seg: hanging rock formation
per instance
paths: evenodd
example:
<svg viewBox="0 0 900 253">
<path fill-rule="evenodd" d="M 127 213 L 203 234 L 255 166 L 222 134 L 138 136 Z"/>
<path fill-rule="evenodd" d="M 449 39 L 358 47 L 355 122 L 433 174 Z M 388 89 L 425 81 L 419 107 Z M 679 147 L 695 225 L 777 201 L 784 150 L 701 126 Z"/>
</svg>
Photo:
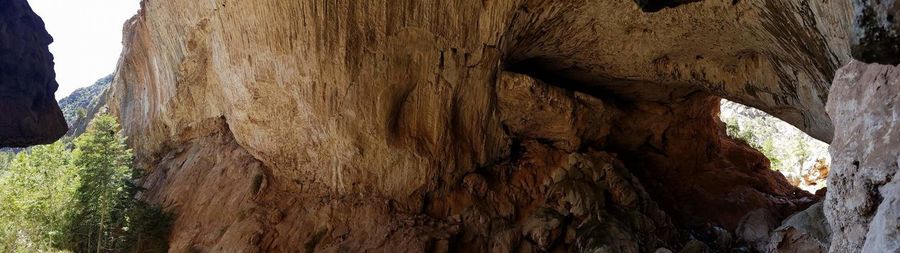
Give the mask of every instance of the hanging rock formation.
<svg viewBox="0 0 900 253">
<path fill-rule="evenodd" d="M 824 108 L 834 71 L 848 60 L 849 5 L 840 1 L 550 1 L 528 0 L 472 1 L 242 1 L 144 0 L 139 14 L 126 23 L 125 49 L 106 104 L 120 118 L 142 169 L 149 171 L 142 197 L 177 215 L 170 240 L 172 251 L 409 251 L 541 251 L 648 252 L 685 249 L 731 250 L 730 232 L 750 210 L 765 209 L 779 220 L 812 204 L 816 198 L 789 185 L 782 176 L 769 170 L 766 158 L 745 144 L 726 137 L 717 117 L 719 96 L 765 110 L 824 140 L 832 139 L 832 124 Z"/>
<path fill-rule="evenodd" d="M 50 143 L 62 137 L 67 132 L 67 126 L 54 95 L 58 85 L 55 80 L 53 58 L 48 49 L 52 39 L 46 31 L 42 20 L 31 9 L 26 0 L 0 0 L 0 147 L 18 147 Z"/>
</svg>

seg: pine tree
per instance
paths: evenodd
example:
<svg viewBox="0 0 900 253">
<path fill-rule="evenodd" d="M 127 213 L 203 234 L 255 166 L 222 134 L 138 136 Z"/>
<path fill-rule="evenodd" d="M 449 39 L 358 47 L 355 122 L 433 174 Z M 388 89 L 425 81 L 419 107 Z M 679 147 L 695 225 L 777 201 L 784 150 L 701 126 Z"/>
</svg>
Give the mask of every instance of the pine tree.
<svg viewBox="0 0 900 253">
<path fill-rule="evenodd" d="M 93 121 L 89 129 L 74 141 L 73 163 L 80 168 L 79 173 L 82 182 L 75 195 L 77 203 L 75 214 L 69 232 L 72 236 L 68 248 L 76 252 L 163 252 L 167 251 L 166 240 L 171 218 L 159 208 L 143 202 L 134 197 L 143 189 L 134 184 L 143 174 L 131 167 L 133 156 L 131 150 L 125 145 L 126 139 L 120 132 L 120 128 L 114 117 L 106 115 L 99 115 Z"/>
<path fill-rule="evenodd" d="M 80 168 L 79 173 L 82 183 L 77 191 L 76 197 L 78 208 L 72 229 L 74 249 L 80 252 L 85 252 L 89 250 L 97 252 L 107 252 L 118 251 L 116 246 L 122 244 L 122 238 L 121 227 L 116 225 L 121 223 L 124 207 L 122 202 L 132 200 L 134 192 L 127 187 L 133 178 L 131 164 L 133 157 L 130 149 L 126 148 L 125 139 L 119 132 L 119 126 L 114 117 L 103 115 L 96 118 L 87 132 L 75 140 L 74 164 Z"/>
</svg>

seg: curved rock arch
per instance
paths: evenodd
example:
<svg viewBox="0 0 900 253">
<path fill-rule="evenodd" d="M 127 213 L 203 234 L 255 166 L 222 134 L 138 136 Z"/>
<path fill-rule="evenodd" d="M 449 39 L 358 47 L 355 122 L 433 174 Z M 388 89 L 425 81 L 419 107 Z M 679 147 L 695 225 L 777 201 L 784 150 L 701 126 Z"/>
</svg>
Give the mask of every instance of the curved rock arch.
<svg viewBox="0 0 900 253">
<path fill-rule="evenodd" d="M 707 222 L 733 229 L 743 214 L 755 208 L 770 209 L 783 216 L 811 203 L 811 196 L 796 192 L 769 170 L 762 155 L 720 134 L 715 117 L 718 95 L 765 110 L 826 141 L 831 139 L 832 126 L 823 109 L 833 71 L 848 60 L 847 31 L 850 9 L 842 1 L 700 1 L 648 13 L 629 1 L 224 1 L 144 1 L 142 11 L 127 24 L 126 46 L 107 104 L 123 122 L 142 168 L 149 170 L 146 198 L 178 213 L 172 237 L 173 250 L 206 249 L 289 250 L 299 248 L 333 250 L 482 250 L 541 249 L 652 251 L 657 247 L 680 248 L 685 242 L 682 232 Z M 722 210 L 703 209 L 712 202 Z"/>
</svg>

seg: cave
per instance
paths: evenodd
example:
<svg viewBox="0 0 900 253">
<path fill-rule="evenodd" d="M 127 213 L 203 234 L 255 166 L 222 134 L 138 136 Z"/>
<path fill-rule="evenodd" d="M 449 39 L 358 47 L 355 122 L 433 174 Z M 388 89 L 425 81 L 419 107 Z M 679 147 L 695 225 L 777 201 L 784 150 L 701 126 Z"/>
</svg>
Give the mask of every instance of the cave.
<svg viewBox="0 0 900 253">
<path fill-rule="evenodd" d="M 894 177 L 900 134 L 896 118 L 899 68 L 856 61 L 850 56 L 888 63 L 897 58 L 890 43 L 858 44 L 881 33 L 852 34 L 860 22 L 849 1 L 515 1 L 246 1 L 143 0 L 140 12 L 125 24 L 122 57 L 98 111 L 118 117 L 136 157 L 135 167 L 146 172 L 138 198 L 159 205 L 175 216 L 167 247 L 173 252 L 358 252 L 823 252 L 896 251 L 899 180 Z M 719 117 L 722 98 L 759 109 L 832 146 L 834 171 L 829 174 L 827 193 L 814 194 L 795 187 L 747 142 L 731 137 Z M 892 9 L 856 6 L 886 12 Z"/>
<path fill-rule="evenodd" d="M 495 221 L 485 227 L 463 227 L 462 238 L 498 238 L 501 234 L 466 235 L 480 231 L 492 231 L 492 227 L 522 227 L 523 243 L 515 247 L 534 247 L 540 251 L 586 251 L 605 249 L 614 252 L 651 252 L 659 248 L 681 248 L 703 244 L 715 253 L 767 248 L 769 241 L 752 241 L 754 235 L 746 227 L 779 225 L 763 220 L 751 220 L 753 211 L 761 212 L 774 221 L 780 221 L 821 201 L 819 197 L 790 185 L 780 173 L 770 170 L 769 161 L 746 143 L 728 136 L 723 123 L 718 119 L 720 98 L 696 87 L 675 87 L 663 89 L 671 93 L 666 96 L 618 87 L 612 90 L 602 85 L 588 85 L 540 73 L 531 60 L 511 66 L 514 71 L 501 73 L 495 90 L 501 123 L 511 142 L 510 151 L 498 163 L 464 176 L 462 194 L 476 196 L 461 197 L 443 196 L 426 202 L 437 206 L 428 208 L 434 217 L 453 215 L 450 204 L 440 198 L 462 198 L 487 204 L 470 204 L 484 214 L 461 214 L 476 217 L 498 213 L 505 222 Z M 486 207 L 503 206 L 503 202 L 517 203 L 518 216 L 503 217 L 502 213 Z M 460 251 L 474 251 L 486 247 L 477 240 L 451 245 L 468 245 L 473 248 L 451 248 Z M 533 179 L 525 182 L 517 181 L 521 177 Z"/>
</svg>

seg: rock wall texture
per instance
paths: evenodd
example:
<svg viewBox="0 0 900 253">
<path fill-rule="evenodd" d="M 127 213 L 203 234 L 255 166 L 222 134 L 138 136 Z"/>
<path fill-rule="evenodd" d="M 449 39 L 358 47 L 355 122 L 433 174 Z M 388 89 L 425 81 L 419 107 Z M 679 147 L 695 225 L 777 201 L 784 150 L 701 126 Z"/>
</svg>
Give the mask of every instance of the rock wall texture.
<svg viewBox="0 0 900 253">
<path fill-rule="evenodd" d="M 67 126 L 54 95 L 58 85 L 55 80 L 53 58 L 48 49 L 52 39 L 45 29 L 43 21 L 32 11 L 26 0 L 0 0 L 0 147 L 20 147 L 30 145 L 51 143 L 64 135 L 67 130 Z"/>
<path fill-rule="evenodd" d="M 769 170 L 766 158 L 746 145 L 726 137 L 717 119 L 718 95 L 765 110 L 826 141 L 832 138 L 832 125 L 824 107 L 834 71 L 848 59 L 849 4 L 841 1 L 683 1 L 655 10 L 636 1 L 567 1 L 511 0 L 495 1 L 241 1 L 145 0 L 138 15 L 126 23 L 125 48 L 107 100 L 109 110 L 120 118 L 138 158 L 138 166 L 150 172 L 143 197 L 177 214 L 171 238 L 172 251 L 434 251 L 540 251 L 653 252 L 660 248 L 729 250 L 736 246 L 728 234 L 750 210 L 762 209 L 781 219 L 812 204 L 816 198 L 790 186 L 783 177 Z"/>
<path fill-rule="evenodd" d="M 853 9 L 854 13 L 853 28 L 851 35 L 853 57 L 864 62 L 895 65 L 900 64 L 900 1 L 891 0 L 887 1 L 871 0 L 853 0 Z"/>
<path fill-rule="evenodd" d="M 831 248 L 831 252 L 900 252 L 900 212 L 900 179 L 896 177 L 900 167 L 900 112 L 900 67 L 861 63 L 855 61 L 840 69 L 834 82 L 829 100 L 828 111 L 837 126 L 834 140 L 831 147 L 833 166 L 828 182 L 828 191 L 825 211 L 834 232 Z"/>
</svg>

